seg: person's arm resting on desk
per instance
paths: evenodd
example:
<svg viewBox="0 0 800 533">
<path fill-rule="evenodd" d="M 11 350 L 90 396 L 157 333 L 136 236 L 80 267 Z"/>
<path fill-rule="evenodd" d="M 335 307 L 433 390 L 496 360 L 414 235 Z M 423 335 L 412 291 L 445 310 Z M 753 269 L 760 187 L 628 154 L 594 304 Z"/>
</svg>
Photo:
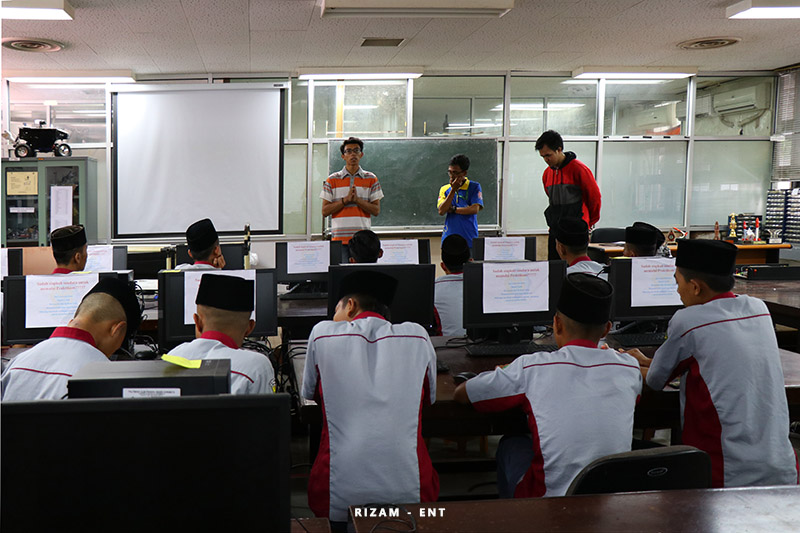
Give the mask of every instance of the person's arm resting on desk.
<svg viewBox="0 0 800 533">
<path fill-rule="evenodd" d="M 487 412 L 504 411 L 523 404 L 528 401 L 525 394 L 526 388 L 526 381 L 523 374 L 524 370 L 523 358 L 521 357 L 504 367 L 498 367 L 494 371 L 484 372 L 458 385 L 454 392 L 454 400 L 459 403 L 470 404 L 478 411 Z"/>
</svg>

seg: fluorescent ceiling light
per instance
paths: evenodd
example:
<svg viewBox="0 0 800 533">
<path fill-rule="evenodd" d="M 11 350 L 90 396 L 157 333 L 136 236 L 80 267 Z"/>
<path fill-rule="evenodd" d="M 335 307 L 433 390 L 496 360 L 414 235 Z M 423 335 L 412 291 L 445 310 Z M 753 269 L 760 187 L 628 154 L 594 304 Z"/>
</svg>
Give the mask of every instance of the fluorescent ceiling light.
<svg viewBox="0 0 800 533">
<path fill-rule="evenodd" d="M 395 69 L 390 68 L 386 69 L 354 68 L 349 68 L 333 69 L 321 67 L 319 68 L 302 68 L 297 71 L 299 80 L 306 80 L 310 79 L 319 80 L 384 80 L 411 79 L 420 78 L 424 69 L 416 67 L 406 67 Z"/>
<path fill-rule="evenodd" d="M 730 6 L 726 9 L 726 18 L 745 19 L 793 19 L 800 18 L 800 2 L 797 0 L 744 0 Z"/>
<path fill-rule="evenodd" d="M 0 18 L 5 19 L 46 20 L 74 20 L 74 8 L 65 0 L 8 0 L 3 2 L 0 8 Z"/>
<path fill-rule="evenodd" d="M 548 102 L 546 109 L 543 103 L 511 103 L 510 107 L 511 111 L 553 111 L 571 109 L 583 107 L 586 105 L 582 103 L 556 102 Z M 503 104 L 498 104 L 489 111 L 499 112 L 503 110 Z"/>
<path fill-rule="evenodd" d="M 72 83 L 81 84 L 126 83 L 131 83 L 136 82 L 130 70 L 105 70 L 103 71 L 8 71 L 5 76 L 7 80 L 20 83 L 53 84 L 68 84 Z"/>
<path fill-rule="evenodd" d="M 592 67 L 586 66 L 573 71 L 573 78 L 580 79 L 653 79 L 657 80 L 686 78 L 697 74 L 697 69 L 692 67 L 618 67 L 614 66 Z"/>
<path fill-rule="evenodd" d="M 420 17 L 430 18 L 434 17 L 441 18 L 445 17 L 454 18 L 492 18 L 501 17 L 514 7 L 514 0 L 323 0 L 320 15 L 322 17 Z"/>
<path fill-rule="evenodd" d="M 664 83 L 669 80 L 659 79 L 658 80 L 652 79 L 610 79 L 606 81 L 606 85 L 652 85 Z"/>
</svg>

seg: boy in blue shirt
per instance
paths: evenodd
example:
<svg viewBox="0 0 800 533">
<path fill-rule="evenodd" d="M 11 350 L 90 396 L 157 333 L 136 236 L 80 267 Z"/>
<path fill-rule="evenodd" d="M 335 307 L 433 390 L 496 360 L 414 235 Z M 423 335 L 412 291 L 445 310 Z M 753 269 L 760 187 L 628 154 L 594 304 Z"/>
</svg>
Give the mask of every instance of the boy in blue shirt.
<svg viewBox="0 0 800 533">
<path fill-rule="evenodd" d="M 477 214 L 483 207 L 483 199 L 480 184 L 467 178 L 467 174 L 470 163 L 469 158 L 463 154 L 458 154 L 452 158 L 448 166 L 449 184 L 441 186 L 437 205 L 439 215 L 446 215 L 445 223 L 442 238 L 442 243 L 451 234 L 461 235 L 466 241 L 471 251 L 472 241 L 478 234 Z"/>
</svg>

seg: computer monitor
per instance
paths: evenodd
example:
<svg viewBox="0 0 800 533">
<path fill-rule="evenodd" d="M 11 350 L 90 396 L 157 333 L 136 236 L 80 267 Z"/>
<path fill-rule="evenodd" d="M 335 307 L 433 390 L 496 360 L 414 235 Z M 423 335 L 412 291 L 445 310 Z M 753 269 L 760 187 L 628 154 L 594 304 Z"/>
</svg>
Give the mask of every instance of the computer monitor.
<svg viewBox="0 0 800 533">
<path fill-rule="evenodd" d="M 204 396 L 152 399 L 99 399 L 2 403 L 0 455 L 2 462 L 0 503 L 4 531 L 57 531 L 77 529 L 91 531 L 239 531 L 290 531 L 290 398 L 286 393 L 254 396 Z"/>
<path fill-rule="evenodd" d="M 28 305 L 27 278 L 48 278 L 52 276 L 9 276 L 3 280 L 2 289 L 4 300 L 2 315 L 2 344 L 35 344 L 50 337 L 56 327 L 65 326 L 71 318 L 77 308 L 77 304 L 85 293 L 76 296 L 74 307 L 62 313 L 60 319 L 53 318 L 49 323 L 46 316 L 40 315 L 35 316 L 36 324 L 48 324 L 44 326 L 28 327 Z M 119 273 L 109 272 L 62 275 L 55 275 L 58 279 L 67 281 L 78 276 L 96 276 L 97 280 L 107 277 L 117 277 L 123 281 L 129 282 L 130 271 L 123 271 Z M 95 284 L 91 284 L 84 288 L 86 292 Z M 50 313 L 52 317 L 58 314 L 54 309 Z M 54 304 L 60 303 L 54 299 Z"/>
<path fill-rule="evenodd" d="M 518 237 L 496 237 L 490 239 L 500 239 L 496 242 L 505 244 L 499 252 L 503 255 L 508 255 L 500 260 L 521 260 L 536 261 L 536 237 L 519 237 L 524 239 L 524 257 L 512 257 L 511 255 L 514 248 L 510 243 Z M 472 256 L 474 261 L 485 261 L 485 251 L 486 245 L 484 237 L 477 237 L 473 239 Z"/>
<path fill-rule="evenodd" d="M 379 258 L 378 263 L 387 264 L 396 264 L 400 263 L 407 264 L 431 264 L 430 239 L 381 239 L 381 247 L 383 251 L 383 256 Z M 416 252 L 417 256 L 415 262 L 408 260 L 404 244 L 416 242 Z"/>
<path fill-rule="evenodd" d="M 331 266 L 329 271 L 328 316 L 333 316 L 338 299 L 338 289 L 343 278 L 350 273 L 357 271 L 375 271 L 384 273 L 393 277 L 398 280 L 398 285 L 394 299 L 390 309 L 392 323 L 415 322 L 428 329 L 432 328 L 434 320 L 433 313 L 435 266 L 430 264 L 420 265 L 390 264 L 349 264 L 347 265 Z"/>
<path fill-rule="evenodd" d="M 84 270 L 91 271 L 100 271 L 127 270 L 127 246 L 112 245 L 89 245 L 87 250 L 88 254 L 87 264 Z"/>
<path fill-rule="evenodd" d="M 184 311 L 184 291 L 185 275 L 198 275 L 221 272 L 195 270 L 186 272 L 172 271 L 159 271 L 158 286 L 158 334 L 160 350 L 165 353 L 179 344 L 193 340 L 195 336 L 195 326 L 192 320 L 187 321 Z M 258 269 L 250 272 L 255 272 L 255 282 L 256 324 L 251 336 L 256 337 L 277 335 L 277 311 L 275 269 Z"/>
<path fill-rule="evenodd" d="M 484 262 L 469 262 L 464 265 L 463 325 L 467 330 L 468 336 L 473 339 L 485 339 L 496 340 L 502 343 L 514 343 L 531 338 L 534 326 L 545 326 L 551 324 L 556 311 L 559 297 L 566 271 L 565 261 L 533 262 L 524 261 L 508 263 Z M 534 266 L 542 270 L 546 269 L 548 277 L 546 310 L 540 311 L 484 312 L 484 269 L 498 266 L 499 265 Z M 509 290 L 518 290 L 512 283 Z"/>
<path fill-rule="evenodd" d="M 608 280 L 614 288 L 614 293 L 612 301 L 611 319 L 615 321 L 668 321 L 676 311 L 684 306 L 679 303 L 679 298 L 676 291 L 673 297 L 677 303 L 670 305 L 636 306 L 632 305 L 632 294 L 631 287 L 633 262 L 631 258 L 613 258 L 610 263 L 609 276 Z"/>
<path fill-rule="evenodd" d="M 22 248 L 3 248 L 3 276 L 23 275 L 23 252 Z"/>
<path fill-rule="evenodd" d="M 157 279 L 159 272 L 167 267 L 167 259 L 170 255 L 170 251 L 173 247 L 165 247 L 156 251 L 136 252 L 132 252 L 127 255 L 128 268 L 132 269 L 134 272 L 135 279 L 139 280 L 146 279 Z"/>
<path fill-rule="evenodd" d="M 185 368 L 163 360 L 139 361 L 122 361 L 111 364 L 104 362 L 87 363 L 74 373 L 67 383 L 68 395 L 69 399 L 82 398 L 109 398 L 116 397 L 135 398 L 149 398 L 153 397 L 210 395 L 230 393 L 231 363 L 229 359 L 201 359 L 199 368 Z"/>
<path fill-rule="evenodd" d="M 245 268 L 244 263 L 244 243 L 221 243 L 220 247 L 225 260 L 225 265 L 224 270 L 241 270 Z M 190 264 L 194 263 L 194 259 L 189 254 L 188 244 L 180 244 L 176 246 L 176 265 L 185 264 Z"/>
<path fill-rule="evenodd" d="M 277 283 L 287 283 L 307 282 L 327 284 L 328 278 L 328 271 L 326 267 L 325 272 L 295 272 L 289 273 L 288 260 L 288 251 L 289 243 L 285 242 L 276 242 L 275 247 L 276 269 Z M 337 241 L 327 241 L 329 244 L 329 260 L 328 265 L 338 265 L 341 260 L 341 242 Z M 324 241 L 317 241 L 313 244 L 317 246 Z M 300 244 L 309 244 L 304 241 Z"/>
</svg>

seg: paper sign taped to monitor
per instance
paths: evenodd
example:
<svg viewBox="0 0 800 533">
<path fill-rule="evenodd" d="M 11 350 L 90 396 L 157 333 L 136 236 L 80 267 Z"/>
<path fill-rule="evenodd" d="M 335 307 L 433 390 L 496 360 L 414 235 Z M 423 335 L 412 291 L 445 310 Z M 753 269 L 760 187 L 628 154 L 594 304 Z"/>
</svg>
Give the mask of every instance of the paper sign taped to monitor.
<svg viewBox="0 0 800 533">
<path fill-rule="evenodd" d="M 204 274 L 216 274 L 240 277 L 246 279 L 255 281 L 256 270 L 217 270 L 213 271 L 209 270 L 197 270 L 193 271 L 184 271 L 184 324 L 194 324 L 193 316 L 196 311 L 196 306 L 195 302 L 201 279 Z M 254 310 L 250 317 L 254 320 L 256 319 L 255 310 L 255 305 Z M 256 292 L 254 284 L 254 292 L 253 296 L 255 304 L 255 296 Z"/>
<path fill-rule="evenodd" d="M 113 245 L 92 245 L 88 247 L 88 255 L 87 262 L 83 270 L 94 272 L 109 271 L 113 270 Z"/>
<path fill-rule="evenodd" d="M 383 256 L 378 259 L 377 263 L 394 264 L 419 264 L 419 248 L 418 241 L 414 239 L 406 239 L 404 240 L 389 240 L 381 241 L 381 248 L 383 251 Z"/>
<path fill-rule="evenodd" d="M 287 243 L 287 274 L 299 274 L 328 272 L 330 261 L 330 241 L 314 241 L 312 242 L 291 242 Z"/>
<path fill-rule="evenodd" d="M 26 293 L 25 328 L 65 326 L 73 317 L 78 306 L 83 298 L 98 281 L 98 274 L 73 274 L 63 275 L 33 276 L 26 276 Z"/>
<path fill-rule="evenodd" d="M 549 307 L 549 266 L 547 261 L 542 262 L 508 263 L 483 263 L 483 313 L 502 313 L 546 311 Z"/>
<path fill-rule="evenodd" d="M 682 305 L 677 289 L 677 284 L 674 278 L 675 268 L 675 258 L 632 258 L 631 277 L 631 307 L 678 306 Z"/>
<path fill-rule="evenodd" d="M 484 239 L 484 261 L 512 261 L 525 259 L 525 237 L 491 237 Z"/>
</svg>

